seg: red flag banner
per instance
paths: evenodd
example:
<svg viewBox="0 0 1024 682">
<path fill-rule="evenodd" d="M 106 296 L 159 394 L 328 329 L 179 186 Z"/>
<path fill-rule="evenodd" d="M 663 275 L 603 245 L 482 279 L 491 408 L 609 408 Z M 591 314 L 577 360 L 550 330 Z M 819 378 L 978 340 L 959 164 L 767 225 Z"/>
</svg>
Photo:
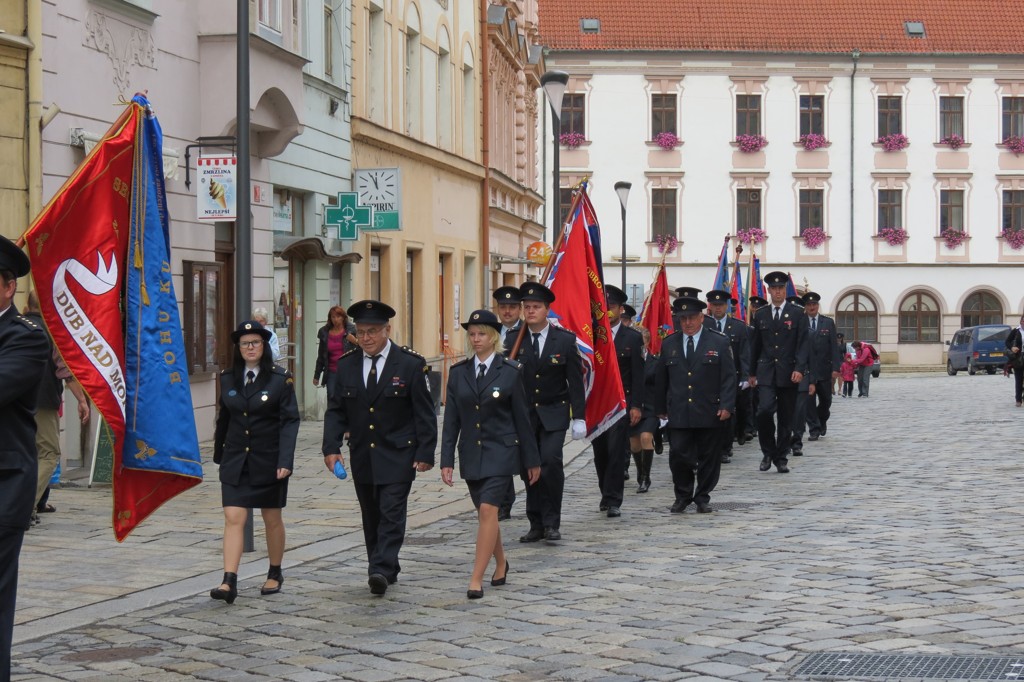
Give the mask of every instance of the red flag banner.
<svg viewBox="0 0 1024 682">
<path fill-rule="evenodd" d="M 596 253 L 599 228 L 595 212 L 583 186 L 565 228 L 565 233 L 546 284 L 557 296 L 549 312 L 550 321 L 574 333 L 583 361 L 584 383 L 587 394 L 586 410 L 587 438 L 592 439 L 604 432 L 617 420 L 625 415 L 626 405 L 608 316 L 600 266 Z"/>
<path fill-rule="evenodd" d="M 650 332 L 649 352 L 656 355 L 660 353 L 663 339 L 673 331 L 673 324 L 669 292 L 664 264 L 658 266 L 658 271 L 652 289 L 644 306 L 640 325 Z"/>
</svg>

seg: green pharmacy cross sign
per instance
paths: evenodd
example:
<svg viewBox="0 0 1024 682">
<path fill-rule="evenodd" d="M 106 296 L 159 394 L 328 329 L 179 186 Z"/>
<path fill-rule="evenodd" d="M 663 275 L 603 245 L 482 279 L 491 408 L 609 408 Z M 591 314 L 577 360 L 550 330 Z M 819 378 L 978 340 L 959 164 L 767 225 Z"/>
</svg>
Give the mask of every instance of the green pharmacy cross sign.
<svg viewBox="0 0 1024 682">
<path fill-rule="evenodd" d="M 357 240 L 358 229 L 372 229 L 374 221 L 374 212 L 372 207 L 358 204 L 358 192 L 339 192 L 337 206 L 325 206 L 324 217 L 324 227 L 337 227 L 339 240 Z"/>
</svg>

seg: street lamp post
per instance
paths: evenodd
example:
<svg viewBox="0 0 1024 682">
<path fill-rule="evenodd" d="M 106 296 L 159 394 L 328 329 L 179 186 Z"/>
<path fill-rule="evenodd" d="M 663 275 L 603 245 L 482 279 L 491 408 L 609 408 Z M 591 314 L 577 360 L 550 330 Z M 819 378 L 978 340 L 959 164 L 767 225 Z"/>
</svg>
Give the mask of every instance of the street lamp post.
<svg viewBox="0 0 1024 682">
<path fill-rule="evenodd" d="M 621 247 L 621 290 L 626 293 L 626 209 L 629 192 L 632 186 L 630 182 L 621 181 L 614 184 L 614 189 L 619 199 L 621 207 L 622 234 Z"/>
<path fill-rule="evenodd" d="M 560 192 L 560 118 L 563 96 L 568 83 L 569 76 L 566 72 L 558 71 L 547 71 L 541 78 L 540 83 L 546 94 L 551 110 L 553 137 L 553 192 L 551 200 L 552 208 L 552 244 L 556 239 L 557 231 L 559 224 Z"/>
</svg>

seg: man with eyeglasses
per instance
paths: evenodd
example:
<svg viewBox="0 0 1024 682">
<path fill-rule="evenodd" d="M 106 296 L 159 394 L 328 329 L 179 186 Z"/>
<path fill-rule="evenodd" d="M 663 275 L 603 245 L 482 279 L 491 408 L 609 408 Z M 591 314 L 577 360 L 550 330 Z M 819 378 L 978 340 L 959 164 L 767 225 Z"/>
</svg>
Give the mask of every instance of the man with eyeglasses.
<svg viewBox="0 0 1024 682">
<path fill-rule="evenodd" d="M 360 346 L 339 357 L 333 392 L 324 421 L 323 452 L 327 469 L 333 473 L 336 462 L 343 462 L 342 443 L 345 433 L 349 433 L 350 469 L 361 511 L 371 594 L 383 595 L 389 586 L 397 581 L 400 568 L 398 557 L 405 536 L 408 498 L 415 475 L 433 468 L 437 438 L 437 422 L 426 376 L 429 368 L 422 357 L 410 349 L 393 344 L 389 338 L 394 309 L 379 301 L 365 300 L 354 304 L 346 311 L 357 327 L 355 335 Z"/>
</svg>

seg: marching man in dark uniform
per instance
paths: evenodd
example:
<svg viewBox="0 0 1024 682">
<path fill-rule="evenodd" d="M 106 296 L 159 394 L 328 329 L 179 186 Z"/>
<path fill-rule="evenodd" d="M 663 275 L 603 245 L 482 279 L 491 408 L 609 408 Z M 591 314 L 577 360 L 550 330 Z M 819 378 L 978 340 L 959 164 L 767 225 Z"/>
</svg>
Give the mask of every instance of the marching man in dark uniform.
<svg viewBox="0 0 1024 682">
<path fill-rule="evenodd" d="M 798 387 L 806 371 L 807 359 L 807 333 L 801 333 L 802 308 L 786 302 L 786 285 L 790 277 L 782 271 L 774 271 L 765 277 L 771 299 L 770 303 L 757 311 L 753 319 L 754 334 L 751 350 L 752 374 L 749 379 L 751 386 L 758 386 L 759 400 L 757 412 L 758 435 L 763 456 L 760 471 L 768 471 L 774 463 L 779 473 L 788 473 L 788 452 L 791 445 L 794 413 Z M 779 421 L 776 430 L 776 413 Z"/>
<path fill-rule="evenodd" d="M 607 516 L 612 518 L 621 516 L 620 508 L 623 500 L 625 464 L 628 460 L 628 441 L 629 429 L 638 423 L 642 415 L 644 386 L 643 339 L 640 333 L 620 323 L 621 310 L 628 298 L 622 290 L 611 285 L 605 285 L 608 318 L 616 350 L 619 371 L 626 402 L 627 413 L 593 440 L 594 462 L 601 494 L 600 509 L 607 512 Z M 642 480 L 643 472 L 637 471 Z"/>
<path fill-rule="evenodd" d="M 698 513 L 711 513 L 710 494 L 717 485 L 721 467 L 718 445 L 723 424 L 729 420 L 734 408 L 737 391 L 736 371 L 729 337 L 703 325 L 705 303 L 695 298 L 681 297 L 672 304 L 683 329 L 664 339 L 655 389 L 655 409 L 659 417 L 667 420 L 670 447 L 669 462 L 675 490 L 675 502 L 671 508 L 671 513 L 683 513 L 691 502 L 696 503 Z"/>
<path fill-rule="evenodd" d="M 361 511 L 371 593 L 381 595 L 397 580 L 400 569 L 398 556 L 405 537 L 408 497 L 417 472 L 425 472 L 433 467 L 437 437 L 437 422 L 426 376 L 428 366 L 423 358 L 410 349 L 393 344 L 389 338 L 391 328 L 389 321 L 396 313 L 391 307 L 378 301 L 364 300 L 352 305 L 346 312 L 355 323 L 359 348 L 345 354 L 338 361 L 334 392 L 325 415 L 323 449 L 327 470 L 333 472 L 336 463 L 343 460 L 341 452 L 344 435 L 349 432 L 350 468 Z"/>
<path fill-rule="evenodd" d="M 703 290 L 699 288 L 683 286 L 684 287 L 678 287 L 674 290 L 678 298 L 692 298 L 697 299 L 702 291 Z M 679 319 L 675 312 L 674 301 L 673 302 L 673 315 L 674 331 L 680 331 L 681 328 Z"/>
<path fill-rule="evenodd" d="M 815 441 L 820 437 L 826 435 L 832 400 L 832 387 L 834 379 L 838 378 L 844 355 L 836 339 L 837 334 L 835 322 L 832 318 L 820 313 L 820 295 L 815 292 L 809 292 L 804 295 L 805 319 L 805 326 L 808 337 L 808 358 L 809 382 L 805 418 L 810 441 Z M 797 426 L 802 427 L 804 422 L 800 422 Z M 804 428 L 800 428 L 801 435 Z"/>
<path fill-rule="evenodd" d="M 723 424 L 719 453 L 723 464 L 731 461 L 733 437 L 736 435 L 741 446 L 745 440 L 745 423 L 747 410 L 744 405 L 744 401 L 749 403 L 750 349 L 749 327 L 742 321 L 727 314 L 730 301 L 730 294 L 723 290 L 710 290 L 706 295 L 710 316 L 705 317 L 704 326 L 726 335 L 730 339 L 737 376 L 737 397 L 735 410 L 728 423 Z"/>
<path fill-rule="evenodd" d="M 551 543 L 561 540 L 560 527 L 561 509 L 564 486 L 563 451 L 565 431 L 571 426 L 573 440 L 586 437 L 585 399 L 581 360 L 575 334 L 550 324 L 547 318 L 550 305 L 556 298 L 546 286 L 530 282 L 520 286 L 524 315 L 527 331 L 517 359 L 522 363 L 527 399 L 531 405 L 530 416 L 541 460 L 540 480 L 527 488 L 527 514 L 530 524 L 530 530 L 520 538 L 520 542 L 535 542 L 544 539 Z"/>
<path fill-rule="evenodd" d="M 495 290 L 492 295 L 495 301 L 497 312 L 497 316 L 500 321 L 501 328 L 499 332 L 501 343 L 500 347 L 506 350 L 511 348 L 517 337 L 522 324 L 522 304 L 521 293 L 518 287 L 510 286 L 504 286 Z M 511 477 L 507 484 L 507 491 L 498 511 L 498 520 L 506 520 L 511 518 L 511 510 L 516 498 L 514 481 Z"/>
<path fill-rule="evenodd" d="M 26 276 L 30 270 L 30 262 L 26 254 L 7 238 L 0 236 L 0 430 L 6 443 L 0 452 L 0 531 L 0 680 L 10 680 L 11 652 L 16 601 L 19 557 L 25 531 L 29 526 L 35 503 L 37 468 L 35 410 L 39 384 L 43 376 L 50 350 L 47 332 L 34 322 L 21 316 L 13 303 L 17 287 L 17 278 Z"/>
</svg>

